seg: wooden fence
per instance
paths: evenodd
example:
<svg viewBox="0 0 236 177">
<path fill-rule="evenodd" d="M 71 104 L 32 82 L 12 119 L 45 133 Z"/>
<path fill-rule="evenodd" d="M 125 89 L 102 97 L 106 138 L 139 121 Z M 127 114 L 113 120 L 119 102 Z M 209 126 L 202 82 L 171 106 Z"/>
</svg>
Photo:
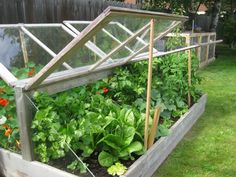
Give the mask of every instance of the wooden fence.
<svg viewBox="0 0 236 177">
<path fill-rule="evenodd" d="M 211 42 L 216 40 L 216 34 L 215 32 L 197 33 L 192 33 L 186 32 L 180 34 L 180 37 L 183 37 L 186 44 L 186 46 L 188 46 L 198 44 Z M 216 44 L 209 44 L 211 45 L 202 46 L 196 49 L 195 49 L 197 57 L 198 57 L 199 61 L 199 67 L 201 68 L 207 65 L 215 60 L 215 50 Z M 169 32 L 168 37 L 172 37 L 177 35 L 176 34 L 170 33 Z"/>
<path fill-rule="evenodd" d="M 116 6 L 129 8 L 140 9 L 141 7 L 140 5 L 130 4 L 120 2 L 103 0 L 0 0 L 0 24 L 21 23 L 50 23 L 61 22 L 64 20 L 92 20 L 96 18 L 103 10 L 109 6 Z"/>
</svg>

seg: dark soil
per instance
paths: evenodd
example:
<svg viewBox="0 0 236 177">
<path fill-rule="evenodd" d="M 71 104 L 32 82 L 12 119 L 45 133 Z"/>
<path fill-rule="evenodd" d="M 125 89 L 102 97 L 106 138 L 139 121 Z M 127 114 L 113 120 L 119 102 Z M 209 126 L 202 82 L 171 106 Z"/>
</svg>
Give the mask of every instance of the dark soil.
<svg viewBox="0 0 236 177">
<path fill-rule="evenodd" d="M 65 157 L 60 159 L 54 160 L 54 161 L 49 163 L 49 165 L 53 166 L 60 169 L 76 175 L 82 177 L 92 177 L 92 175 L 88 172 L 85 174 L 81 174 L 78 170 L 76 171 L 71 171 L 71 170 L 66 168 L 67 165 L 71 163 L 71 162 L 75 160 L 75 157 L 71 154 L 70 154 Z M 87 159 L 83 162 L 90 165 L 88 167 L 91 172 L 97 177 L 113 177 L 107 173 L 107 169 L 100 166 L 98 160 L 96 159 L 98 159 L 96 155 L 93 155 Z M 121 163 L 125 165 L 127 168 L 133 164 L 135 160 L 134 161 L 128 160 L 130 161 L 121 161 Z M 137 159 L 138 157 L 134 158 Z"/>
</svg>

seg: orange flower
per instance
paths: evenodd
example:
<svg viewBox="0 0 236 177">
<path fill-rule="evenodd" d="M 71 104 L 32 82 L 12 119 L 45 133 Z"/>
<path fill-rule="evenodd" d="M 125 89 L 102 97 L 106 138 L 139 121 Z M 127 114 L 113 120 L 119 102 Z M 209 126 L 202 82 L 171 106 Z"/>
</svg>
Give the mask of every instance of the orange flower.
<svg viewBox="0 0 236 177">
<path fill-rule="evenodd" d="M 35 75 L 35 68 L 31 68 L 28 73 L 28 77 L 31 77 Z"/>
<path fill-rule="evenodd" d="M 0 98 L 0 105 L 5 106 L 6 106 L 10 103 L 9 102 L 7 99 L 1 98 Z"/>
<path fill-rule="evenodd" d="M 12 130 L 13 129 L 10 128 L 6 129 L 5 134 L 6 137 L 7 135 L 7 137 L 11 135 L 12 134 Z"/>
</svg>

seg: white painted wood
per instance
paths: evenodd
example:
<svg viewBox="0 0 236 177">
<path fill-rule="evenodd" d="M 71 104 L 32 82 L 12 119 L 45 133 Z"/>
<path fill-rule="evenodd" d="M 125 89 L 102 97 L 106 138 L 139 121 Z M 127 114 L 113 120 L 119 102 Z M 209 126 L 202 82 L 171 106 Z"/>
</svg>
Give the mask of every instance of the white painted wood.
<svg viewBox="0 0 236 177">
<path fill-rule="evenodd" d="M 63 24 L 61 24 L 62 29 L 74 38 L 78 35 L 76 34 L 69 28 Z"/>
<path fill-rule="evenodd" d="M 0 177 L 2 172 L 5 177 L 79 177 L 74 175 L 58 169 L 48 165 L 35 161 L 30 162 L 28 161 L 23 160 L 21 155 L 14 153 L 11 152 L 0 148 Z"/>
<path fill-rule="evenodd" d="M 0 76 L 8 85 L 12 86 L 12 82 L 13 83 L 17 81 L 17 78 L 4 66 L 1 62 L 0 64 Z"/>
</svg>

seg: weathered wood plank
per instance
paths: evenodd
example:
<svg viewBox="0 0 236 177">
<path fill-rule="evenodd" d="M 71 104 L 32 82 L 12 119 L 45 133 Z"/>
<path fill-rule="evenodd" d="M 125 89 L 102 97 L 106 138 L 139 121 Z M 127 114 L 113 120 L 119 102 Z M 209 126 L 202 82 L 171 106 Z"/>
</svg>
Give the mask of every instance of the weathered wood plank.
<svg viewBox="0 0 236 177">
<path fill-rule="evenodd" d="M 20 134 L 21 150 L 23 159 L 30 161 L 32 161 L 34 158 L 33 146 L 31 130 L 32 120 L 34 111 L 32 106 L 29 101 L 26 95 L 26 93 L 24 93 L 22 88 L 18 87 L 18 89 L 16 86 L 15 90 L 16 106 L 18 122 L 20 129 Z"/>
<path fill-rule="evenodd" d="M 40 0 L 42 1 L 36 0 L 0 0 L 0 24 L 19 23 L 32 23 L 43 22 L 45 23 L 60 22 L 67 19 L 74 20 L 93 20 L 109 5 L 124 7 L 131 8 L 139 9 L 142 7 L 139 5 L 130 5 L 126 3 L 116 3 L 99 0 L 89 0 L 91 1 L 85 0 Z"/>
<path fill-rule="evenodd" d="M 30 93 L 33 94 L 37 89 L 37 91 L 41 91 L 46 92 L 49 94 L 53 94 L 57 93 L 80 86 L 91 83 L 94 83 L 95 81 L 103 79 L 107 77 L 112 74 L 112 70 L 105 70 L 103 71 L 99 71 L 92 74 L 88 74 L 82 75 L 78 77 L 71 77 L 70 79 L 56 82 L 55 81 L 53 85 L 50 84 L 47 86 L 46 82 L 45 85 L 42 87 L 37 88 L 36 90 L 32 90 L 31 91 Z"/>
<path fill-rule="evenodd" d="M 1 172 L 4 176 L 9 177 L 79 177 L 74 175 L 45 164 L 38 162 L 35 161 L 31 162 L 23 160 L 21 155 L 13 153 L 7 150 L 1 149 L 0 147 L 0 175 L 1 177 Z"/>
<path fill-rule="evenodd" d="M 194 124 L 199 118 L 201 116 L 205 109 L 205 105 L 207 100 L 207 95 L 203 95 L 199 100 L 198 103 L 194 104 L 187 113 L 182 116 L 171 128 L 170 130 L 171 132 L 169 136 L 160 138 L 148 151 L 135 162 L 129 168 L 125 175 L 121 176 L 124 177 L 151 177 L 153 174 L 172 151 L 181 140 L 184 136 L 191 128 Z"/>
</svg>

